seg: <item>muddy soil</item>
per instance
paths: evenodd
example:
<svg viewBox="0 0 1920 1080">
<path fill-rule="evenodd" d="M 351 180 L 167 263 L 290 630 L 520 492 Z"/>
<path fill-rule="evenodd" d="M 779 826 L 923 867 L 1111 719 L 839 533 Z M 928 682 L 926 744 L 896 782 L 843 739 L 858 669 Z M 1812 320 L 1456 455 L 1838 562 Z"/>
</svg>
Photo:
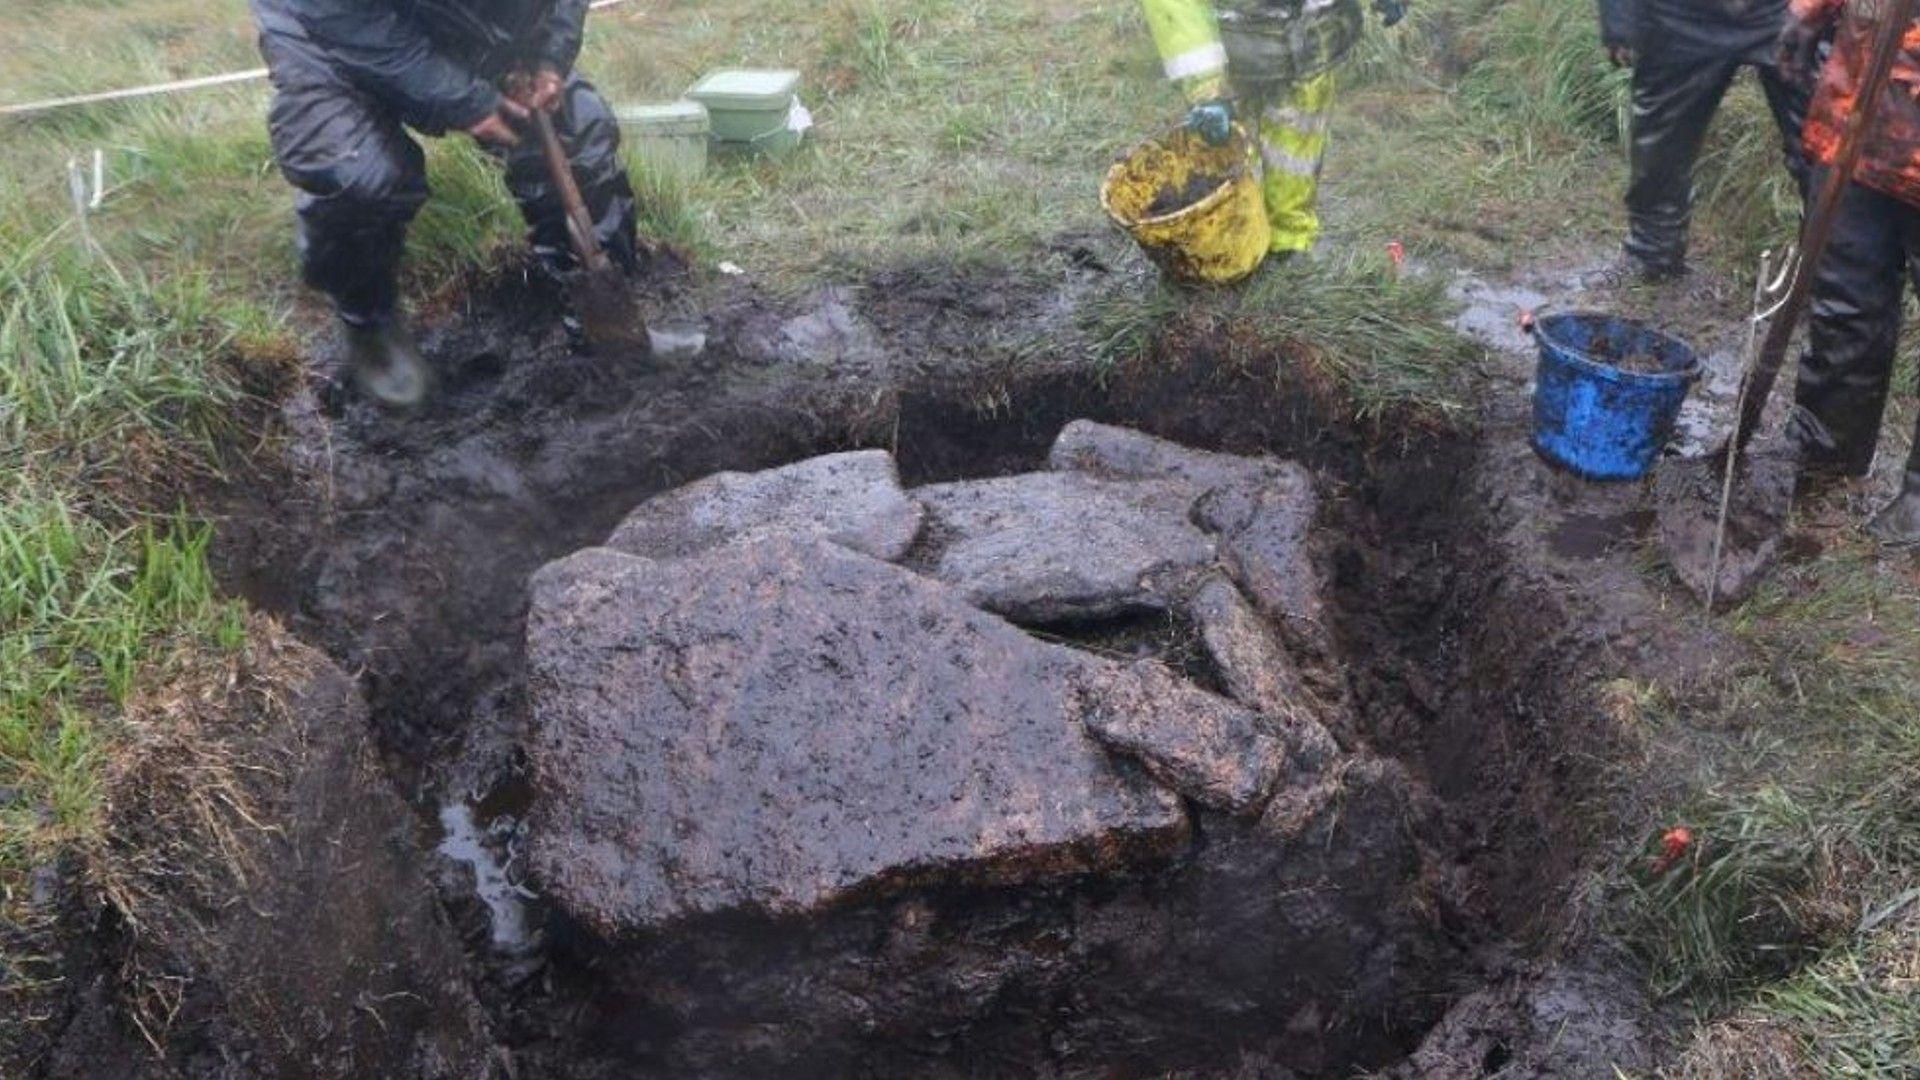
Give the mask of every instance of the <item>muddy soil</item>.
<svg viewBox="0 0 1920 1080">
<path fill-rule="evenodd" d="M 451 837 L 441 897 L 465 931 L 473 984 L 499 1044 L 524 1076 L 600 1076 L 577 1045 L 579 1016 L 614 1004 L 544 906 L 517 893 L 526 578 L 546 561 L 600 540 L 645 497 L 720 469 L 754 470 L 828 451 L 874 446 L 893 449 L 910 484 L 1036 469 L 1063 424 L 1084 417 L 1133 427 L 1189 445 L 1298 460 L 1319 472 L 1337 539 L 1333 631 L 1364 743 L 1405 766 L 1441 800 L 1440 831 L 1467 904 L 1434 931 L 1480 959 L 1458 971 L 1449 992 L 1380 1020 L 1364 1056 L 1314 1063 L 1305 1074 L 1336 1076 L 1410 1055 L 1456 1000 L 1489 987 L 1518 987 L 1498 999 L 1531 1002 L 1518 976 L 1528 963 L 1551 963 L 1572 920 L 1564 891 L 1592 854 L 1600 764 L 1619 752 L 1619 734 L 1592 701 L 1594 683 L 1625 666 L 1694 665 L 1714 647 L 1673 629 L 1626 551 L 1564 538 L 1575 518 L 1620 518 L 1631 548 L 1639 506 L 1552 475 L 1527 452 L 1518 395 L 1505 395 L 1477 434 L 1420 432 L 1383 448 L 1280 356 L 1228 366 L 1204 339 L 1109 369 L 1092 364 L 1072 313 L 1090 293 L 1139 287 L 1109 272 L 1101 245 L 1069 238 L 1050 279 L 1012 278 L 999 269 L 900 268 L 790 301 L 734 281 L 698 293 L 704 352 L 668 366 L 612 362 L 573 351 L 559 322 L 559 297 L 517 279 L 496 283 L 426 338 L 444 393 L 421 416 L 395 421 L 321 387 L 288 407 L 285 472 L 236 496 L 221 558 L 226 578 L 360 675 L 386 762 L 434 843 Z M 1101 623 L 1049 627 L 1059 638 L 1118 653 L 1159 652 L 1181 667 L 1192 640 L 1180 625 Z M 1031 1052 L 958 1070 L 969 1075 L 1059 1076 L 1044 1046 L 1021 1037 Z M 1644 1015 L 1631 978 L 1607 978 L 1606 1008 Z M 662 280 L 657 287 L 681 317 L 696 304 L 691 284 Z M 1221 1045 L 1216 1076 L 1250 1061 Z"/>
<path fill-rule="evenodd" d="M 1150 217 L 1169 215 L 1198 204 L 1223 186 L 1223 181 L 1217 177 L 1195 174 L 1182 187 L 1164 186 L 1157 192 L 1147 211 Z"/>
</svg>

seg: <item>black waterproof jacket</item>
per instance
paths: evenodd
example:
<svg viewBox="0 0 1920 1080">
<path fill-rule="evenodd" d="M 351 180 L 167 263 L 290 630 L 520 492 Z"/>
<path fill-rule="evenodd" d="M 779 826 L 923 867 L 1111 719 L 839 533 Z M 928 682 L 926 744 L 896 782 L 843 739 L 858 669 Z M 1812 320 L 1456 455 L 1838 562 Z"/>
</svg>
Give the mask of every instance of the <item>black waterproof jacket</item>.
<svg viewBox="0 0 1920 1080">
<path fill-rule="evenodd" d="M 511 69 L 549 63 L 564 73 L 570 71 L 579 51 L 588 0 L 252 0 L 261 33 L 294 47 L 285 51 L 327 65 L 363 91 L 391 105 L 408 125 L 433 134 L 473 125 L 498 106 L 497 80 Z"/>
<path fill-rule="evenodd" d="M 1786 16 L 1787 0 L 1599 0 L 1600 25 L 1604 45 L 1630 47 L 1642 60 L 1677 63 L 1736 60 L 1755 63 L 1770 63 L 1774 44 Z"/>
</svg>

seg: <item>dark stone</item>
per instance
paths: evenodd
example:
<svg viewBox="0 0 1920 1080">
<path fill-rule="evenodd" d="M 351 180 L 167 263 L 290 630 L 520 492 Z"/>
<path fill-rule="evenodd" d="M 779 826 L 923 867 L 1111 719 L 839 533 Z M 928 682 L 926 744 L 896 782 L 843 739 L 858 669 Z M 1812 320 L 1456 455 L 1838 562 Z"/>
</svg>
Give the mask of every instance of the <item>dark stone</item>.
<svg viewBox="0 0 1920 1080">
<path fill-rule="evenodd" d="M 1392 1060 L 1435 1015 L 1464 959 L 1434 923 L 1448 903 L 1411 824 L 1426 812 L 1399 769 L 1358 760 L 1321 776 L 1297 798 L 1276 799 L 1259 819 L 1202 816 L 1206 840 L 1186 858 L 1149 869 L 1066 880 L 1050 886 L 924 888 L 780 922 L 709 925 L 642 939 L 581 938 L 571 964 L 592 963 L 596 1008 L 578 1017 L 576 1065 L 582 1075 L 662 1075 L 693 1080 L 909 1076 L 931 1080 L 1036 1075 L 1035 1062 L 1057 1076 L 1216 1076 L 1221 1062 L 1260 1062 L 1260 1076 L 1331 1075 Z"/>
<path fill-rule="evenodd" d="M 561 908 L 605 935 L 660 929 L 693 917 L 743 912 L 793 916 L 914 886 L 959 882 L 1036 883 L 1094 870 L 1113 870 L 1181 846 L 1188 826 L 1176 799 L 1104 754 L 1078 725 L 1079 693 L 1099 661 L 1046 643 L 962 602 L 933 581 L 812 538 L 760 536 L 684 561 L 656 562 L 593 549 L 551 565 L 536 576 L 529 630 L 530 693 L 535 720 L 531 864 Z"/>
<path fill-rule="evenodd" d="M 1083 723 L 1104 745 L 1139 760 L 1153 776 L 1207 808 L 1235 814 L 1258 813 L 1287 763 L 1284 748 L 1253 712 L 1192 685 L 1158 662 L 1147 661 L 1099 672 L 1085 699 Z"/>
<path fill-rule="evenodd" d="M 1219 533 L 1221 564 L 1264 616 L 1275 622 L 1291 648 L 1308 651 L 1317 659 L 1328 655 L 1326 610 L 1329 590 L 1318 539 L 1313 531 L 1318 519 L 1318 501 L 1308 474 L 1283 472 L 1253 493 L 1217 489 L 1202 499 L 1195 512 L 1206 525 Z"/>
<path fill-rule="evenodd" d="M 1231 582 L 1217 575 L 1204 582 L 1187 601 L 1187 614 L 1200 632 L 1201 641 L 1232 698 L 1260 713 L 1280 738 L 1294 767 L 1320 770 L 1340 751 L 1322 716 L 1328 706 L 1306 681 L 1296 663 L 1268 624 Z M 1344 717 L 1336 719 L 1336 731 L 1352 726 Z"/>
<path fill-rule="evenodd" d="M 676 558 L 695 554 L 752 531 L 765 529 L 820 535 L 845 546 L 891 562 L 904 556 L 921 529 L 922 509 L 902 492 L 893 456 L 879 449 L 822 456 L 756 473 L 722 472 L 654 498 L 635 509 L 607 541 L 608 548 L 651 558 Z"/>
<path fill-rule="evenodd" d="M 1019 622 L 1036 624 L 1104 618 L 1144 610 L 1164 610 L 1198 570 L 1214 559 L 1213 542 L 1188 520 L 1193 496 L 1185 485 L 1163 482 L 1115 482 L 1073 473 L 1035 473 L 1001 478 L 923 487 L 912 492 L 930 512 L 933 547 L 925 562 L 930 574 L 952 585 L 975 604 Z"/>
<path fill-rule="evenodd" d="M 1296 463 L 1197 450 L 1131 430 L 1082 420 L 1066 425 L 1050 452 L 1050 467 L 1117 481 L 1153 482 L 1179 487 L 1192 501 L 1191 520 L 1216 537 L 1221 563 L 1254 601 L 1261 613 L 1279 624 L 1291 647 L 1306 651 L 1315 662 L 1327 659 L 1326 627 L 1327 581 L 1323 558 L 1314 530 L 1320 513 L 1312 473 Z"/>
<path fill-rule="evenodd" d="M 1219 488 L 1256 488 L 1299 467 L 1282 462 L 1193 449 L 1130 429 L 1079 419 L 1062 429 L 1049 454 L 1049 467 L 1056 471 L 1076 471 L 1111 480 L 1150 480 L 1176 482 L 1190 489 L 1195 498 Z"/>
</svg>

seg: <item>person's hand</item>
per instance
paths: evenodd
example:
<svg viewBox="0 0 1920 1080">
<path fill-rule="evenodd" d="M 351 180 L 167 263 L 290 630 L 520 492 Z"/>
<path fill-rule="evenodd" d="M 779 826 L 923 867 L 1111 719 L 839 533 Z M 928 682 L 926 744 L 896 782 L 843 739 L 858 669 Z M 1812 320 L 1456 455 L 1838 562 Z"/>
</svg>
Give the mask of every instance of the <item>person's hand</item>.
<svg viewBox="0 0 1920 1080">
<path fill-rule="evenodd" d="M 1197 104 L 1188 112 L 1184 127 L 1196 134 L 1210 146 L 1221 146 L 1232 140 L 1234 113 L 1231 102 L 1224 98 Z"/>
<path fill-rule="evenodd" d="M 532 116 L 528 109 L 509 96 L 503 96 L 494 111 L 466 129 L 469 134 L 482 144 L 503 147 L 513 147 L 519 143 L 520 137 L 517 125 L 525 122 Z"/>
<path fill-rule="evenodd" d="M 1383 27 L 1393 27 L 1401 21 L 1407 13 L 1407 4 L 1402 0 L 1374 0 L 1372 7 L 1375 13 L 1379 18 Z"/>
<path fill-rule="evenodd" d="M 1818 53 L 1825 28 L 1790 15 L 1782 29 L 1776 44 L 1776 62 L 1782 73 L 1790 81 L 1803 85 L 1811 83 L 1817 74 Z"/>
<path fill-rule="evenodd" d="M 526 110 L 556 113 L 560 105 L 566 82 L 565 76 L 556 68 L 550 65 L 543 65 L 531 72 L 521 71 L 509 75 L 504 81 L 504 94 Z"/>
<path fill-rule="evenodd" d="M 1606 51 L 1609 61 L 1617 68 L 1629 68 L 1634 65 L 1636 57 L 1633 49 L 1630 45 L 1617 44 L 1607 45 Z"/>
</svg>

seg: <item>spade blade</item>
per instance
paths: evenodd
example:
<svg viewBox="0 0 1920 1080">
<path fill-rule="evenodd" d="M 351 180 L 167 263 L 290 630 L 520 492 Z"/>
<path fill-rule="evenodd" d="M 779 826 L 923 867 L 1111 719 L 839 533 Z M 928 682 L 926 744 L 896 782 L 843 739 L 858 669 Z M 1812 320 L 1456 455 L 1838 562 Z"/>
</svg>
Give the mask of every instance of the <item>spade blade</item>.
<svg viewBox="0 0 1920 1080">
<path fill-rule="evenodd" d="M 1785 454 L 1756 451 L 1743 454 L 1715 579 L 1714 552 L 1719 519 L 1724 460 L 1720 455 L 1664 465 L 1657 477 L 1655 491 L 1659 535 L 1670 566 L 1681 582 L 1704 603 L 1711 596 L 1716 612 L 1731 609 L 1748 599 L 1780 557 L 1791 510 L 1795 470 L 1791 459 Z"/>
<path fill-rule="evenodd" d="M 587 340 L 595 347 L 645 358 L 651 356 L 651 344 L 647 326 L 625 278 L 615 267 L 601 270 L 583 272 L 572 282 L 571 297 Z"/>
</svg>

